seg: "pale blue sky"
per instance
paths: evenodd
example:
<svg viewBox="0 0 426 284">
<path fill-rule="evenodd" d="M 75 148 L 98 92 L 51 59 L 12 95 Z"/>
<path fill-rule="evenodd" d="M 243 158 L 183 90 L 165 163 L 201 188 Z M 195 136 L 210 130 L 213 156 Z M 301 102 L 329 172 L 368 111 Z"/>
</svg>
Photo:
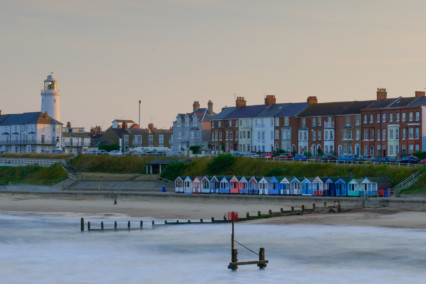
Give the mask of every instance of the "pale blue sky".
<svg viewBox="0 0 426 284">
<path fill-rule="evenodd" d="M 317 95 L 319 102 L 374 99 L 377 87 L 387 87 L 389 97 L 414 96 L 414 91 L 426 89 L 426 1 L 415 0 L 359 1 L 330 0 L 265 1 L 253 0 L 154 0 L 150 1 L 106 0 L 40 1 L 0 0 L 0 63 L 1 109 L 3 113 L 40 111 L 42 81 L 53 70 L 61 93 L 61 122 L 71 121 L 74 126 L 88 126 L 100 125 L 106 129 L 116 117 L 138 121 L 138 99 L 142 100 L 142 128 L 152 121 L 159 127 L 170 127 L 177 113 L 191 112 L 194 99 L 204 107 L 210 98 L 214 103 L 214 108 L 217 112 L 224 106 L 234 105 L 234 95 L 245 97 L 248 104 L 261 104 L 265 94 L 275 94 L 278 102 L 305 101 L 308 96 Z"/>
</svg>

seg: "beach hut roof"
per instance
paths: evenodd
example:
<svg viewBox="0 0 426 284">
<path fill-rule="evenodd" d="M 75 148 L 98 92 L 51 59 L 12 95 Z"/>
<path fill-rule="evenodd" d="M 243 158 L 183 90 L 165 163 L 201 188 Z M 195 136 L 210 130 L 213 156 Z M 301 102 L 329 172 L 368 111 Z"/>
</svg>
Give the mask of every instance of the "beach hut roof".
<svg viewBox="0 0 426 284">
<path fill-rule="evenodd" d="M 243 176 L 244 177 L 240 177 L 239 182 L 248 182 L 248 180 Z"/>
<path fill-rule="evenodd" d="M 210 182 L 214 182 L 214 181 L 218 182 L 219 181 L 217 177 L 215 176 L 214 176 L 210 178 Z"/>
<path fill-rule="evenodd" d="M 177 180 L 183 181 L 183 179 L 179 176 L 178 176 L 175 181 L 179 181 Z"/>
<path fill-rule="evenodd" d="M 278 183 L 279 182 L 277 178 L 273 176 L 274 177 L 269 177 L 268 180 L 269 178 L 268 182 L 271 183 Z"/>
<path fill-rule="evenodd" d="M 291 183 L 295 182 L 299 182 L 300 184 L 300 180 L 303 178 L 292 177 L 291 179 Z"/>
<path fill-rule="evenodd" d="M 261 182 L 266 182 L 267 183 L 269 181 L 267 177 L 263 177 L 258 181 Z"/>
<path fill-rule="evenodd" d="M 281 177 L 283 178 L 280 177 L 281 180 L 280 183 L 290 183 L 291 179 L 292 178 L 286 177 Z"/>
</svg>

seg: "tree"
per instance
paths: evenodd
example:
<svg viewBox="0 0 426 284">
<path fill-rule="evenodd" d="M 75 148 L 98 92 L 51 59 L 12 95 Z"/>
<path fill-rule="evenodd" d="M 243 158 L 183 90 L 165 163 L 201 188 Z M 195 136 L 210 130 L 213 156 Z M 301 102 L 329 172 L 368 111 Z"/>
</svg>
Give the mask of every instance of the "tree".
<svg viewBox="0 0 426 284">
<path fill-rule="evenodd" d="M 199 145 L 195 145 L 193 147 L 192 145 L 189 149 L 192 151 L 193 154 L 199 154 L 201 149 L 201 146 Z"/>
<path fill-rule="evenodd" d="M 320 156 L 324 155 L 324 153 L 321 147 L 322 146 L 318 146 L 317 151 L 318 152 L 318 156 Z"/>
<path fill-rule="evenodd" d="M 223 174 L 235 163 L 236 159 L 237 158 L 229 154 L 222 154 L 212 159 L 207 165 L 207 170 L 208 174 L 214 175 L 219 174 Z"/>
<path fill-rule="evenodd" d="M 165 167 L 161 174 L 161 177 L 169 180 L 174 181 L 177 177 L 182 175 L 187 166 L 188 165 L 182 162 L 177 161 L 169 164 Z"/>
<path fill-rule="evenodd" d="M 221 147 L 222 152 L 225 152 L 226 148 L 225 150 L 225 144 L 223 143 L 222 142 Z"/>
<path fill-rule="evenodd" d="M 103 149 L 109 152 L 115 150 L 119 150 L 120 148 L 118 144 L 116 143 L 101 143 L 98 148 L 99 150 Z"/>
</svg>

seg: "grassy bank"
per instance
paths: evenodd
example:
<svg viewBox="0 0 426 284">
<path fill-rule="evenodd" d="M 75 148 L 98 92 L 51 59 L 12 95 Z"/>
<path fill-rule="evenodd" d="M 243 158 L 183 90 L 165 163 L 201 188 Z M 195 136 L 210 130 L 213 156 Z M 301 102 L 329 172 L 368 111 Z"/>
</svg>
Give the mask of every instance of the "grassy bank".
<svg viewBox="0 0 426 284">
<path fill-rule="evenodd" d="M 22 158 L 27 158 L 46 159 L 69 159 L 73 157 L 75 155 L 71 154 L 46 154 L 28 153 L 3 153 L 0 157 Z"/>
<path fill-rule="evenodd" d="M 83 172 L 98 172 L 121 173 L 145 173 L 146 169 L 145 167 L 147 162 L 157 159 L 159 157 L 147 156 L 142 157 L 125 155 L 125 156 L 94 155 L 93 155 L 79 155 L 70 161 L 71 165 L 73 165 L 78 171 Z"/>
<path fill-rule="evenodd" d="M 61 164 L 55 164 L 55 165 L 48 167 L 33 166 L 17 167 L 0 167 L 0 184 L 21 184 L 44 185 L 53 185 L 67 178 L 68 174 L 63 168 Z"/>
<path fill-rule="evenodd" d="M 426 172 L 419 177 L 418 181 L 409 187 L 401 191 L 402 194 L 426 194 Z"/>
<path fill-rule="evenodd" d="M 277 172 L 282 176 L 311 177 L 319 176 L 322 177 L 334 177 L 338 176 L 345 177 L 387 177 L 391 180 L 393 184 L 397 184 L 415 172 L 418 168 L 414 167 L 409 168 L 383 164 L 377 165 L 370 164 L 364 165 L 349 165 L 330 163 L 310 163 L 287 161 L 272 161 L 262 160 L 240 157 L 238 157 L 233 164 L 229 166 L 226 170 L 216 173 L 222 175 L 251 176 L 265 176 L 270 172 Z M 199 158 L 187 166 L 182 175 L 197 176 L 208 174 L 207 165 L 211 158 Z"/>
</svg>

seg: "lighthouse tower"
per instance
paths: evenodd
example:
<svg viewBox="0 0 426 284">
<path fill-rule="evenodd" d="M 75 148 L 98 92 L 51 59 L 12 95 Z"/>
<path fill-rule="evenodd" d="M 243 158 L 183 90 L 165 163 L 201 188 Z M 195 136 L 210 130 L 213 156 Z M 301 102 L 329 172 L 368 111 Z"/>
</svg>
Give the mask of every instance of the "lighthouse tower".
<svg viewBox="0 0 426 284">
<path fill-rule="evenodd" d="M 57 87 L 56 83 L 57 83 L 52 74 L 48 75 L 46 80 L 44 80 L 44 88 L 41 92 L 42 99 L 41 108 L 41 112 L 47 112 L 48 115 L 58 121 L 60 121 L 60 117 L 59 98 L 60 95 L 58 91 L 57 92 Z"/>
</svg>

